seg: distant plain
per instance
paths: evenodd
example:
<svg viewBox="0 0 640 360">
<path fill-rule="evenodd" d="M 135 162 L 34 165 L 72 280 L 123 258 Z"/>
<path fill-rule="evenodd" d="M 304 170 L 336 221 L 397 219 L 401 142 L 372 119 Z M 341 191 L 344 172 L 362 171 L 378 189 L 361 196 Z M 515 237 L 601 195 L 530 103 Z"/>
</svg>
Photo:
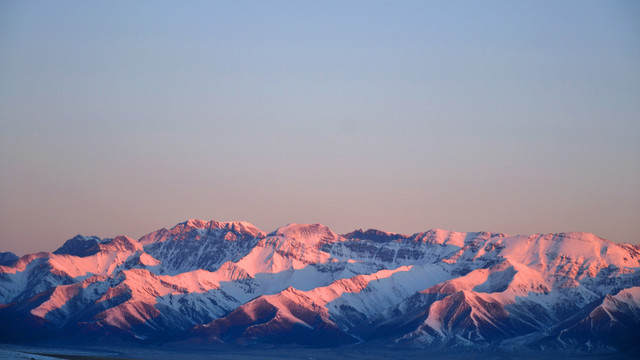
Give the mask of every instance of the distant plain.
<svg viewBox="0 0 640 360">
<path fill-rule="evenodd" d="M 508 360 L 512 359 L 535 360 L 547 359 L 560 357 L 565 360 L 608 360 L 637 359 L 640 355 L 636 353 L 588 353 L 538 352 L 527 350 L 517 351 L 487 350 L 482 352 L 461 350 L 448 352 L 417 349 L 400 349 L 375 347 L 363 347 L 356 345 L 331 348 L 309 348 L 293 346 L 260 346 L 244 348 L 229 346 L 140 346 L 104 347 L 100 346 L 75 348 L 51 346 L 44 347 L 1 344 L 0 349 L 0 360 L 21 358 L 41 360 L 58 359 L 78 360 L 147 359 L 191 359 L 196 360 L 213 359 L 246 360 L 261 359 L 288 359 L 321 360 L 356 359 L 376 360 L 389 359 L 412 359 L 483 360 Z"/>
</svg>

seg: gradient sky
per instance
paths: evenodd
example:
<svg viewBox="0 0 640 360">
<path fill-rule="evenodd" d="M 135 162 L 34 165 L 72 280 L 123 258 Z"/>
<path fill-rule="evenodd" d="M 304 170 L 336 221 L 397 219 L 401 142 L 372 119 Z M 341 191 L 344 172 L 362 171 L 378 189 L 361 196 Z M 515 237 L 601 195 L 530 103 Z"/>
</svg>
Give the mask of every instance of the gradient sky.
<svg viewBox="0 0 640 360">
<path fill-rule="evenodd" d="M 107 237 L 123 234 L 133 237 L 188 219 L 248 220 L 267 232 L 291 222 L 323 223 L 339 233 L 370 227 L 411 234 L 435 227 L 459 231 L 491 231 L 511 234 L 584 231 L 618 242 L 640 243 L 640 1 L 493 1 L 489 2 L 371 1 L 186 1 L 5 1 L 0 2 L 0 251 L 28 252 L 53 250 L 77 233 Z"/>
</svg>

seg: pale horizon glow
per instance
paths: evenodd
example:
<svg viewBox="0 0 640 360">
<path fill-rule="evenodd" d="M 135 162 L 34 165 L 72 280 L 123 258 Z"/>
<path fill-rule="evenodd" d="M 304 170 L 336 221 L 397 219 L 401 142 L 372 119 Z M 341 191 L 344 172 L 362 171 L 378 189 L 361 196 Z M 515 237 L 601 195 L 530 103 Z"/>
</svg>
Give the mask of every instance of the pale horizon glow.
<svg viewBox="0 0 640 360">
<path fill-rule="evenodd" d="M 322 223 L 341 235 L 362 227 L 409 234 L 436 228 L 463 232 L 480 231 L 520 234 L 582 231 L 616 242 L 640 243 L 640 3 L 625 1 L 501 1 L 492 3 L 411 1 L 396 3 L 374 1 L 324 2 L 163 2 L 3 1 L 0 5 L 0 251 L 23 253 L 54 250 L 76 234 L 112 237 L 122 234 L 134 237 L 193 218 L 222 221 L 245 220 L 268 232 L 290 223 Z"/>
</svg>

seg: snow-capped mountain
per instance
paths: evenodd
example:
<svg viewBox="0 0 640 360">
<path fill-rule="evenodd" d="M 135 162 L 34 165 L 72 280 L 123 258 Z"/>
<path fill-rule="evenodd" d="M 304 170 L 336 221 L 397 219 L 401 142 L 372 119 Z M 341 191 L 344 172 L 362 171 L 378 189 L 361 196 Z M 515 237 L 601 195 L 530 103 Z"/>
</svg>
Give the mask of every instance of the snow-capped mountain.
<svg viewBox="0 0 640 360">
<path fill-rule="evenodd" d="M 356 231 L 340 236 L 321 224 L 291 224 L 267 234 L 249 223 L 189 220 L 168 229 L 160 229 L 135 240 L 122 235 L 112 239 L 77 235 L 52 253 L 43 252 L 17 257 L 11 253 L 0 253 L 0 342 L 21 342 L 78 338 L 122 339 L 145 342 L 224 343 L 236 344 L 291 343 L 314 346 L 353 344 L 427 348 L 522 347 L 537 349 L 627 350 L 640 346 L 640 246 L 617 244 L 586 233 L 569 233 L 522 236 L 486 233 L 461 233 L 435 229 L 409 236 L 376 230 Z"/>
</svg>

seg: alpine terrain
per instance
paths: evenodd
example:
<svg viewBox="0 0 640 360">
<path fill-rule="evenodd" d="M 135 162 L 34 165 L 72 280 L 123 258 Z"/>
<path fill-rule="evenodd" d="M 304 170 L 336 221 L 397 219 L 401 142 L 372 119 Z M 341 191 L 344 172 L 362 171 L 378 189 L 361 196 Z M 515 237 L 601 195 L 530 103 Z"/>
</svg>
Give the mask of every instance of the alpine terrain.
<svg viewBox="0 0 640 360">
<path fill-rule="evenodd" d="M 321 224 L 291 224 L 267 234 L 249 223 L 188 220 L 169 229 L 156 230 L 137 240 L 124 236 L 106 239 L 77 235 L 52 253 L 42 252 L 18 257 L 11 253 L 0 253 L 0 342 L 24 343 L 70 339 L 156 343 L 252 345 L 261 343 L 327 347 L 355 344 L 395 347 L 444 349 L 467 348 L 525 348 L 541 350 L 626 351 L 640 347 L 640 246 L 614 243 L 587 233 L 534 234 L 513 236 L 483 232 L 463 233 L 435 229 L 409 235 L 367 229 L 339 235 Z"/>
</svg>

